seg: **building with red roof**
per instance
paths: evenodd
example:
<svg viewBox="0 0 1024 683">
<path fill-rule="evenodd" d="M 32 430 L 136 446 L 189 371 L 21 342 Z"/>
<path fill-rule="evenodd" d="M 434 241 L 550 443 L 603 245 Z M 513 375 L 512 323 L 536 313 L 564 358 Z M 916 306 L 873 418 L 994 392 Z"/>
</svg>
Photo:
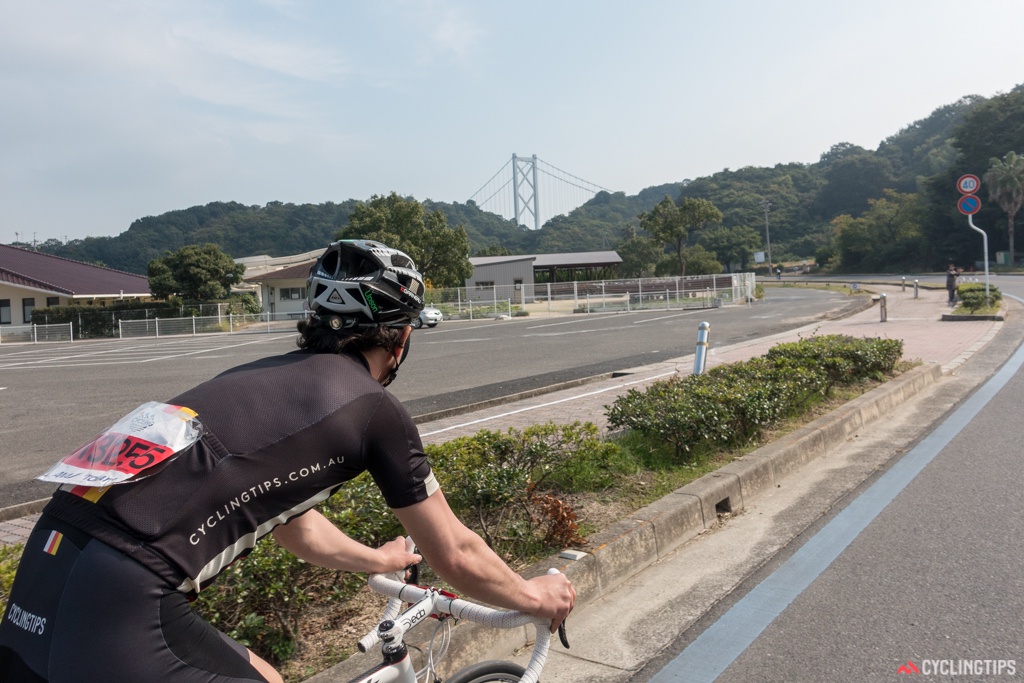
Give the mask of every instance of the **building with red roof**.
<svg viewBox="0 0 1024 683">
<path fill-rule="evenodd" d="M 81 305 L 106 306 L 114 302 L 129 300 L 147 301 L 152 299 L 147 277 L 93 265 L 14 246 L 0 245 L 0 324 L 7 325 L 31 324 L 31 310 L 46 306 Z"/>
</svg>

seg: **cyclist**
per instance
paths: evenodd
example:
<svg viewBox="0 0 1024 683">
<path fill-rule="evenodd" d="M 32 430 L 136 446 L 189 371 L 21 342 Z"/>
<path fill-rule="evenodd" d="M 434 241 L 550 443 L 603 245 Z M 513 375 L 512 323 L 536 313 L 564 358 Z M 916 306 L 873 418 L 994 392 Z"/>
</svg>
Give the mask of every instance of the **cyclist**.
<svg viewBox="0 0 1024 683">
<path fill-rule="evenodd" d="M 458 590 L 489 603 L 551 619 L 553 631 L 573 607 L 575 592 L 564 575 L 547 575 L 526 580 L 514 572 L 454 516 L 436 482 L 411 417 L 386 388 L 408 354 L 412 321 L 422 308 L 423 280 L 408 255 L 376 242 L 362 240 L 333 242 L 311 269 L 307 285 L 310 315 L 299 323 L 299 350 L 236 367 L 162 404 L 145 404 L 124 419 L 144 429 L 188 426 L 165 447 L 118 459 L 128 440 L 98 437 L 54 468 L 67 477 L 75 457 L 87 453 L 93 462 L 117 460 L 118 468 L 131 471 L 127 481 L 99 488 L 72 481 L 57 489 L 28 540 L 0 628 L 0 681 L 192 681 L 215 682 L 282 680 L 270 665 L 202 620 L 187 603 L 266 533 L 303 560 L 329 568 L 366 572 L 393 572 L 419 560 L 398 538 L 375 549 L 353 541 L 313 508 L 362 471 L 369 471 L 386 500 L 433 569 Z"/>
</svg>

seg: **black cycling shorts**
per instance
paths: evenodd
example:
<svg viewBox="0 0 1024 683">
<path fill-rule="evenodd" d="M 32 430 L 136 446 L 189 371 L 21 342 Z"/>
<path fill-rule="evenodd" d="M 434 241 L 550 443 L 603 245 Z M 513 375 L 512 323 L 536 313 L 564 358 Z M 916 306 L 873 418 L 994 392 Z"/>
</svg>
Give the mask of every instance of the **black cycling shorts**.
<svg viewBox="0 0 1024 683">
<path fill-rule="evenodd" d="M 31 683 L 98 683 L 166 681 L 197 683 L 233 683 L 266 681 L 249 663 L 246 649 L 201 619 L 189 605 L 186 597 L 134 560 L 79 531 L 44 514 L 26 544 L 0 629 L 0 681 Z"/>
</svg>

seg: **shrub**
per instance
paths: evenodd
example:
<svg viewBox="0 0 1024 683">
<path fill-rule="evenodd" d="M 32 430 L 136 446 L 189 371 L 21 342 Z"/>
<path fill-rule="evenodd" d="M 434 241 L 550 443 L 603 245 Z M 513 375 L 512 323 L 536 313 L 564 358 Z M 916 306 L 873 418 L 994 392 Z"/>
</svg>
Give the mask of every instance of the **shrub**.
<svg viewBox="0 0 1024 683">
<path fill-rule="evenodd" d="M 592 423 L 560 425 L 551 423 L 500 432 L 482 430 L 475 435 L 428 447 L 427 451 L 446 496 L 456 515 L 482 536 L 495 551 L 512 563 L 542 551 L 547 546 L 563 547 L 579 541 L 574 511 L 558 494 L 566 491 L 599 489 L 609 485 L 616 473 L 629 466 L 622 462 L 617 446 L 600 438 L 597 428 Z"/>
<path fill-rule="evenodd" d="M 986 298 L 985 285 L 978 283 L 967 283 L 958 285 L 957 292 L 964 308 L 972 312 L 985 308 L 991 308 L 997 306 L 1001 301 L 1002 295 L 998 288 L 991 286 L 989 288 L 989 293 Z"/>
<path fill-rule="evenodd" d="M 658 382 L 643 390 L 632 389 L 605 409 L 612 428 L 634 430 L 654 442 L 672 444 L 679 459 L 693 463 L 709 450 L 742 445 L 760 436 L 764 430 L 785 418 L 802 412 L 810 404 L 824 396 L 837 384 L 848 384 L 891 373 L 902 354 L 902 342 L 898 340 L 858 339 L 833 335 L 813 338 L 774 347 L 763 357 L 715 368 L 703 375 L 695 375 Z"/>
<path fill-rule="evenodd" d="M 0 545 L 0 613 L 5 612 L 11 589 L 22 553 L 23 549 L 23 544 L 13 544 L 11 545 Z"/>
<path fill-rule="evenodd" d="M 841 335 L 823 335 L 777 345 L 768 351 L 766 358 L 774 362 L 787 362 L 793 367 L 817 368 L 824 372 L 828 381 L 824 391 L 827 395 L 835 385 L 849 384 L 871 378 L 877 379 L 892 371 L 902 355 L 903 349 L 902 341 L 894 339 L 862 339 Z"/>
</svg>

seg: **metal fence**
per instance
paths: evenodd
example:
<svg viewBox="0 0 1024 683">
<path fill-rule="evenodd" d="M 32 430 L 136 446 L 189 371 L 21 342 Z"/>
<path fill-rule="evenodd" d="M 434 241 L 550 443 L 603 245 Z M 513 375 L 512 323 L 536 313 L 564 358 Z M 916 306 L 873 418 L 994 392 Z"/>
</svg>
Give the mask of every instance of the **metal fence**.
<svg viewBox="0 0 1024 683">
<path fill-rule="evenodd" d="M 142 320 L 119 320 L 117 334 L 118 338 L 130 338 L 172 336 L 218 333 L 240 334 L 251 333 L 286 333 L 295 331 L 296 320 L 304 316 L 295 313 L 287 314 L 236 314 L 229 313 L 221 315 L 188 317 L 184 318 L 153 318 Z"/>
<path fill-rule="evenodd" d="M 749 301 L 754 297 L 755 277 L 753 273 L 676 277 L 505 285 L 431 290 L 427 295 L 427 303 L 441 309 L 447 319 L 566 313 L 593 313 L 650 309 L 669 309 L 710 308 Z"/>
<path fill-rule="evenodd" d="M 14 342 L 33 343 L 58 341 L 63 342 L 74 341 L 74 329 L 72 323 L 41 325 L 34 324 L 10 327 L 6 326 L 0 326 L 0 343 L 10 343 Z"/>
<path fill-rule="evenodd" d="M 575 313 L 590 314 L 606 312 L 657 309 L 671 310 L 714 307 L 747 302 L 753 299 L 756 282 L 753 272 L 724 275 L 550 283 L 429 290 L 426 302 L 441 309 L 446 319 Z M 212 315 L 172 318 L 117 319 L 113 335 L 120 338 L 133 338 L 208 334 L 287 333 L 295 331 L 295 325 L 304 313 L 229 314 L 225 304 L 208 308 Z M 74 322 L 65 323 L 0 327 L 0 342 L 19 342 L 72 341 L 82 333 Z"/>
</svg>

